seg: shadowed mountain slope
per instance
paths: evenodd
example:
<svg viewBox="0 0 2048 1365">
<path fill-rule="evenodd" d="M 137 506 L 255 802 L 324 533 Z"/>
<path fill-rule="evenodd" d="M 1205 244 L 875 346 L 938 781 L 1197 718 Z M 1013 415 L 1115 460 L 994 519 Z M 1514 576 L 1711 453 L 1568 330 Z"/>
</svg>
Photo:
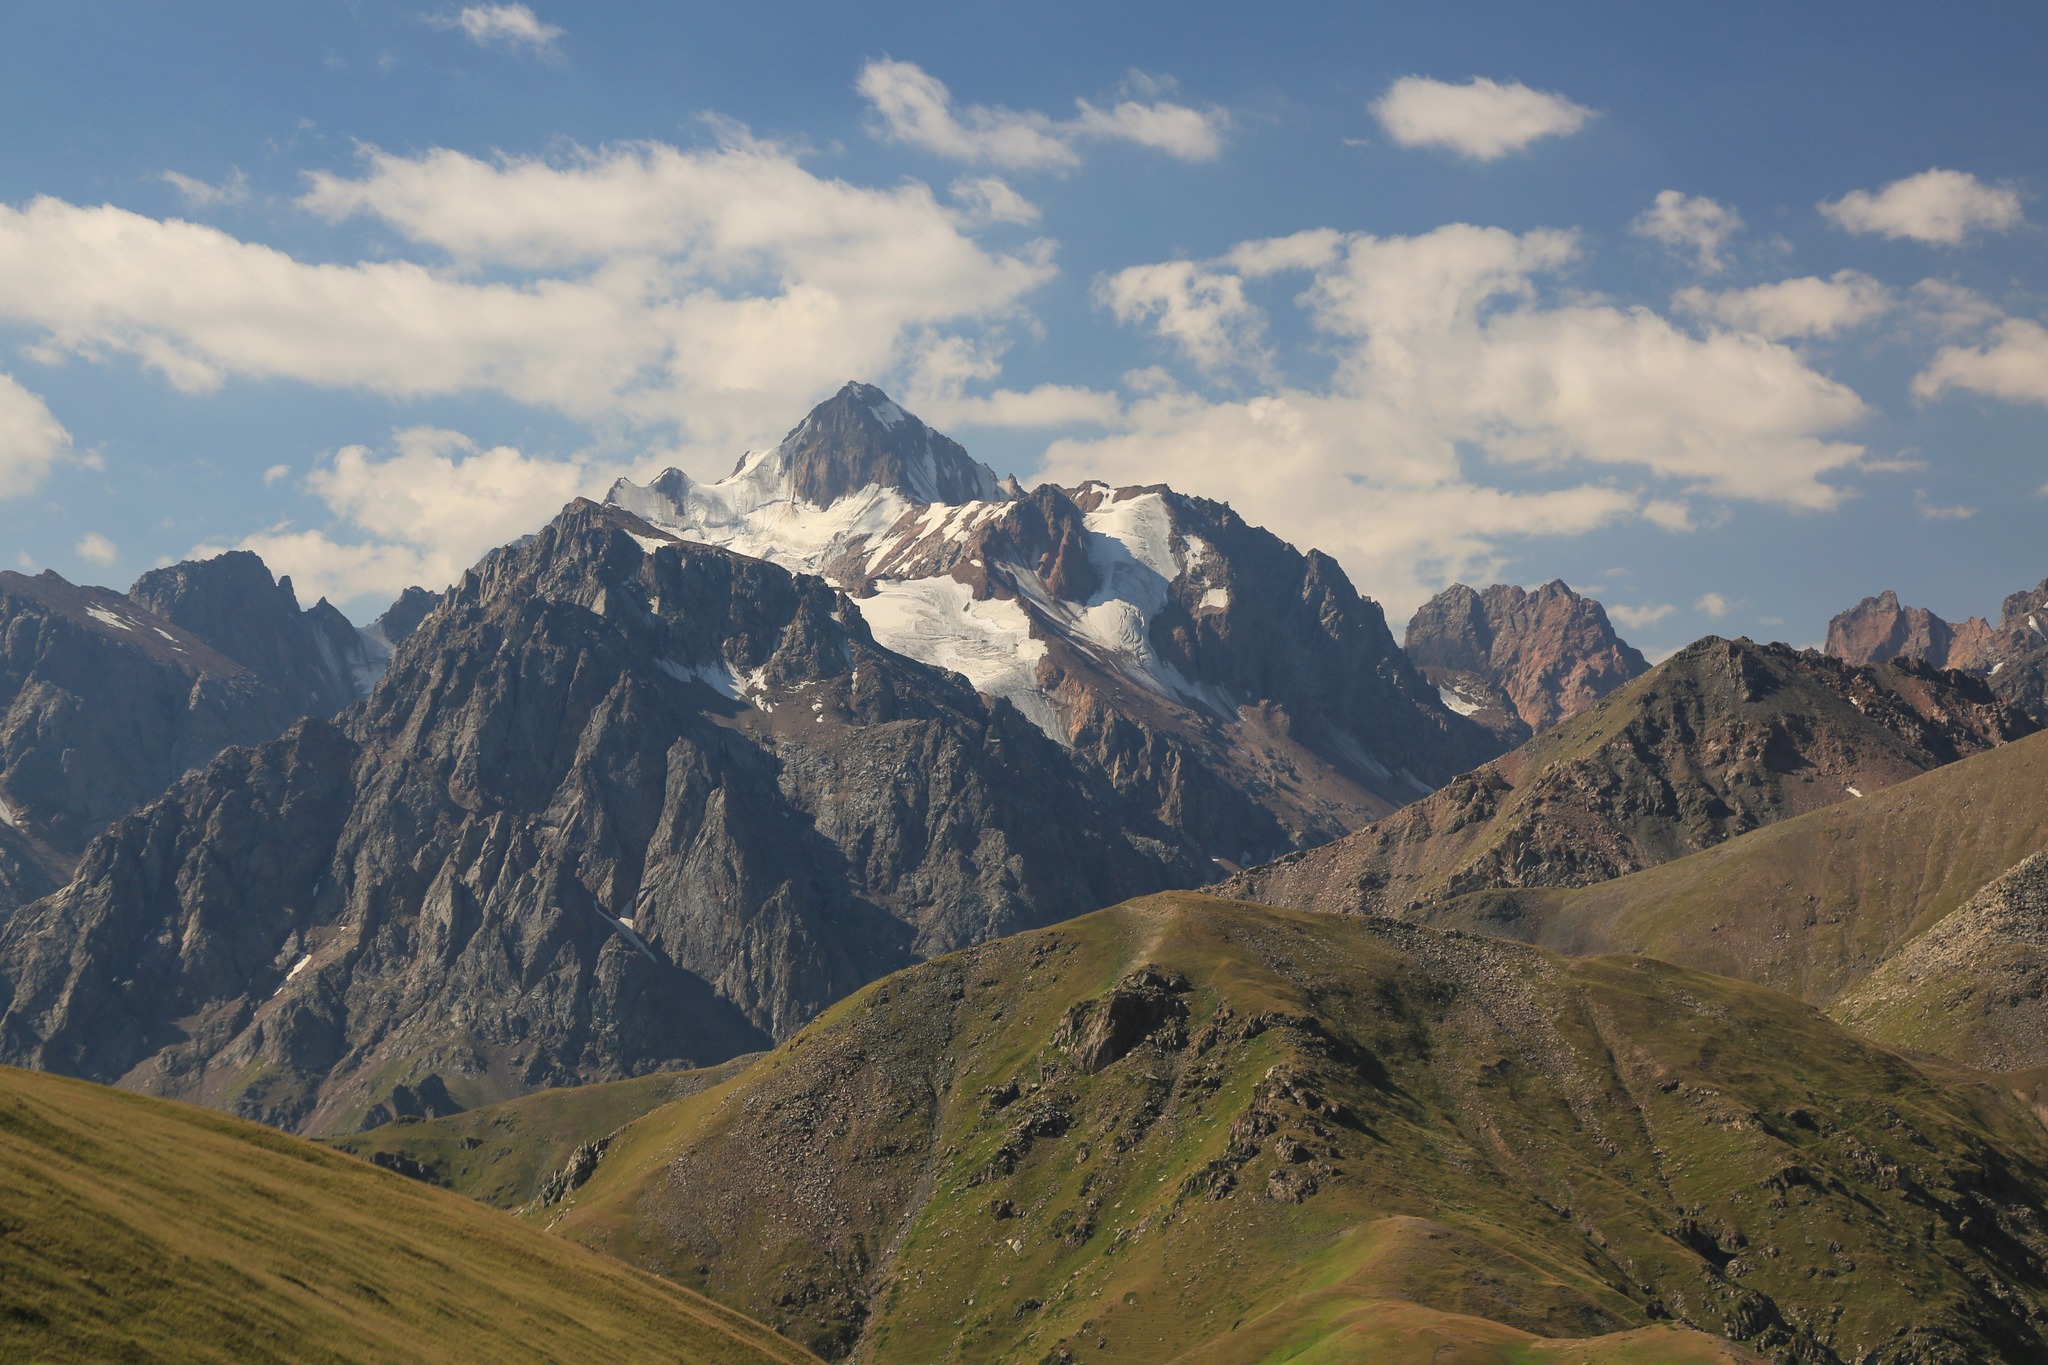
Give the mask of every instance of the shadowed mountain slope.
<svg viewBox="0 0 2048 1365">
<path fill-rule="evenodd" d="M 256 555 L 237 552 L 149 572 L 125 596 L 107 589 L 74 585 L 51 572 L 32 577 L 0 571 L 0 913 L 48 893 L 67 880 L 86 843 L 115 819 L 162 794 L 174 781 L 229 746 L 273 739 L 302 716 L 332 714 L 368 689 L 388 652 L 364 637 L 325 601 L 301 612 L 288 580 L 274 581 Z"/>
<path fill-rule="evenodd" d="M 1197 865 L 1007 705 L 987 702 L 956 676 L 879 649 L 846 599 L 817 579 L 667 536 L 627 513 L 578 502 L 536 535 L 487 557 L 403 642 L 373 695 L 334 722 L 309 721 L 259 750 L 235 749 L 93 843 L 71 883 L 0 930 L 0 1058 L 202 1102 L 305 1131 L 339 1131 L 392 1115 L 445 1112 L 539 1088 L 718 1061 L 783 1038 L 830 1001 L 907 961 L 1197 878 Z"/>
<path fill-rule="evenodd" d="M 1429 905 L 1483 889 L 1593 884 L 1676 859 L 1756 828 L 1885 787 L 2031 732 L 2036 726 L 1971 679 L 1908 661 L 1858 669 L 1814 653 L 1709 637 L 1683 650 L 1591 709 L 1358 834 L 1236 875 L 1218 890 L 1265 903 L 1342 912 L 1410 915 Z"/>
<path fill-rule="evenodd" d="M 46 1362 L 508 1362 L 513 1361 L 686 1362 L 690 1365 L 788 1365 L 815 1358 L 730 1310 L 460 1199 L 264 1128 L 201 1110 L 69 1080 L 0 1067 L 0 1164 L 7 1190 L 0 1258 L 0 1358 Z"/>
<path fill-rule="evenodd" d="M 866 989 L 736 1076 L 603 1134 L 599 1116 L 577 1137 L 602 1149 L 533 1213 L 561 1232 L 752 1312 L 826 1354 L 873 1361 L 1076 1360 L 1578 1360 L 2020 1361 L 2040 1358 L 2048 1290 L 2048 1134 L 2011 1089 L 1921 1070 L 1773 991 L 1634 958 L 1573 959 L 1378 919 L 1317 915 L 1169 893 L 920 965 Z M 459 1123 L 489 1146 L 498 1120 L 482 1114 L 384 1129 L 361 1140 L 390 1160 L 449 1151 Z M 465 1177 L 479 1190 L 494 1181 L 485 1161 Z"/>
</svg>

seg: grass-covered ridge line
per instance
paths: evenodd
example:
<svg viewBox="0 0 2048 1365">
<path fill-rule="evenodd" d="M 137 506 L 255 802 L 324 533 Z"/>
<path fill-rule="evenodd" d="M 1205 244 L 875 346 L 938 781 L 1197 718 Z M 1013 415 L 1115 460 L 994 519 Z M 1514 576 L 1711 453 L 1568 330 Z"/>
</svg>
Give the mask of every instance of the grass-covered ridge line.
<svg viewBox="0 0 2048 1365">
<path fill-rule="evenodd" d="M 257 1125 L 196 1108 L 43 1074 L 0 1068 L 0 1358 L 11 1361 L 332 1362 L 665 1361 L 709 1365 L 763 1365 L 812 1357 L 739 1314 L 455 1196 Z"/>
<path fill-rule="evenodd" d="M 886 1362 L 965 1360 L 1431 1361 L 1858 1359 L 1875 1349 L 2015 1361 L 2048 1353 L 2048 1136 L 2018 1095 L 1959 1073 L 1930 1073 L 1771 990 L 1633 958 L 1561 959 L 1519 946 L 1400 925 L 1168 894 L 934 961 L 865 989 L 729 1081 L 655 1110 L 616 1133 L 589 1183 L 540 1215 L 561 1233 L 707 1292 L 829 1354 Z M 389 1134 L 399 1145 L 425 1140 L 440 1121 Z"/>
</svg>

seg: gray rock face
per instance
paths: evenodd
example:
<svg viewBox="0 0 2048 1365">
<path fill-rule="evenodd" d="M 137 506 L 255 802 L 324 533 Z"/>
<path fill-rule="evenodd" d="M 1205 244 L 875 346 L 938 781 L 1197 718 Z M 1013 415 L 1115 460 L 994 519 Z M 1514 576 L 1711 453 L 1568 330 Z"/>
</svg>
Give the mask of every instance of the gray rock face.
<svg viewBox="0 0 2048 1365">
<path fill-rule="evenodd" d="M 931 664 L 960 670 L 988 694 L 1009 699 L 1046 733 L 1209 858 L 1235 865 L 1335 838 L 1393 810 L 1507 747 L 1498 736 L 1450 711 L 1399 651 L 1378 605 L 1358 593 L 1334 561 L 1247 524 L 1228 507 L 1158 486 L 1115 488 L 1099 483 L 1022 491 L 868 386 L 851 383 L 815 410 L 774 449 L 748 456 L 725 481 L 702 485 L 673 469 L 643 487 L 621 479 L 608 500 L 688 539 L 717 544 L 824 577 L 856 598 L 883 644 Z"/>
<path fill-rule="evenodd" d="M 277 584 L 252 554 L 234 554 L 146 574 L 129 596 L 69 583 L 58 576 L 0 573 L 0 914 L 55 888 L 94 835 L 230 745 L 256 743 L 275 737 L 303 715 L 330 713 L 354 698 L 354 683 L 373 658 L 352 627 L 327 603 L 300 613 L 288 584 Z"/>
<path fill-rule="evenodd" d="M 125 1084 L 316 1132 L 355 1126 L 399 1086 L 475 1104 L 536 1088 L 720 1060 L 788 1035 L 832 999 L 914 958 L 1058 920 L 1147 890 L 1197 881 L 1197 862 L 1004 703 L 989 704 L 956 676 L 881 650 L 847 600 L 820 580 L 666 536 L 629 514 L 582 503 L 532 538 L 487 557 L 398 649 L 380 686 L 336 724 L 309 722 L 258 750 L 234 750 L 94 843 L 72 884 L 21 913 L 0 937 L 0 1058 Z"/>
</svg>

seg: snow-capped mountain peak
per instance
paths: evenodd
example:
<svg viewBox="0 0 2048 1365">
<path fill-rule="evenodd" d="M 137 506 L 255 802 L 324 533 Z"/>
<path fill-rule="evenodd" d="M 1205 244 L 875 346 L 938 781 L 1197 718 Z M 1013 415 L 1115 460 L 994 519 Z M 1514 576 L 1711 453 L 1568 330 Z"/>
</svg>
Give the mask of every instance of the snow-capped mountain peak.
<svg viewBox="0 0 2048 1365">
<path fill-rule="evenodd" d="M 868 384 L 847 384 L 769 450 L 747 455 L 724 480 L 703 484 L 671 469 L 644 486 L 620 480 L 607 500 L 669 532 L 822 576 L 854 598 L 878 642 L 895 652 L 963 674 L 981 693 L 1006 699 L 1055 740 L 1094 759 L 1120 788 L 1145 794 L 1230 861 L 1334 835 L 1387 811 L 1493 752 L 1481 730 L 1451 714 L 1401 656 L 1377 605 L 1359 595 L 1332 560 L 1299 552 L 1220 505 L 1157 486 L 1116 489 L 1100 482 L 1022 491 Z"/>
</svg>

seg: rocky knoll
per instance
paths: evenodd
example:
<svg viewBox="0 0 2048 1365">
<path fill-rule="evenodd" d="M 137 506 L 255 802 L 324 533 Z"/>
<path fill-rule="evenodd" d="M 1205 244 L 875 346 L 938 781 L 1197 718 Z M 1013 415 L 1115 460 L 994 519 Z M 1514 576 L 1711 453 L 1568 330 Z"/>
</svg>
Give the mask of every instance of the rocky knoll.
<svg viewBox="0 0 2048 1365">
<path fill-rule="evenodd" d="M 383 659 L 327 602 L 300 612 L 288 580 L 276 583 L 254 555 L 235 553 L 146 573 L 126 597 L 106 589 L 73 585 L 51 572 L 32 577 L 0 572 L 0 912 L 44 894 L 66 879 L 78 854 L 109 822 L 162 793 L 176 779 L 230 745 L 258 743 L 276 736 L 302 716 L 330 714 L 355 698 Z"/>
<path fill-rule="evenodd" d="M 1451 712 L 1396 646 L 1379 605 L 1359 594 L 1334 561 L 1247 524 L 1227 506 L 1159 487 L 1042 486 L 1026 494 L 867 384 L 848 384 L 768 451 L 749 454 L 726 480 L 702 484 L 673 469 L 644 486 L 621 480 L 608 499 L 680 535 L 820 574 L 855 597 L 882 644 L 936 666 L 957 670 L 984 693 L 1009 700 L 1045 732 L 1206 856 L 1235 865 L 1334 838 L 1393 810 L 1506 747 L 1491 733 Z"/>
<path fill-rule="evenodd" d="M 1881 662 L 1904 657 L 1983 677 L 1992 690 L 2043 723 L 2048 723 L 2048 580 L 2032 589 L 2011 594 L 2004 600 L 1997 626 L 1978 616 L 1954 625 L 1925 608 L 1902 606 L 1895 592 L 1889 589 L 1837 615 L 1830 621 L 1825 652 L 1853 663 Z"/>
<path fill-rule="evenodd" d="M 532 1214 L 568 1236 L 709 1293 L 832 1357 L 874 1361 L 1114 1360 L 1633 1361 L 2022 1361 L 2048 1353 L 2048 1136 L 2013 1092 L 1924 1071 L 1773 992 L 1636 958 L 1574 959 L 1398 923 L 1279 911 L 1194 896 L 1160 896 L 921 965 L 872 986 L 736 1077 L 582 1140 L 603 1149 L 585 1182 Z M 375 1134 L 395 1159 L 449 1125 L 429 1122 Z"/>
<path fill-rule="evenodd" d="M 722 1059 L 786 1035 L 834 998 L 913 958 L 1054 921 L 1143 890 L 1193 881 L 1197 866 L 1005 703 L 988 703 L 957 677 L 880 649 L 848 601 L 819 580 L 667 536 L 626 513 L 579 502 L 534 537 L 490 555 L 408 636 L 374 693 L 335 722 L 311 721 L 258 750 L 233 750 L 93 843 L 70 885 L 19 914 L 0 936 L 0 1058 L 202 1102 L 308 1131 L 351 1127 L 373 1113 L 437 1112 L 532 1089 Z"/>
<path fill-rule="evenodd" d="M 1504 888 L 1585 886 L 1679 858 L 1752 829 L 1874 791 L 2027 734 L 2038 727 L 1972 678 L 1909 661 L 1858 668 L 1818 654 L 1709 636 L 1578 716 L 1356 835 L 1237 875 L 1220 888 L 1228 894 L 1272 904 L 1346 912 L 1403 915 L 1466 893 Z"/>
<path fill-rule="evenodd" d="M 1443 693 L 1447 704 L 1517 742 L 1574 716 L 1649 668 L 1641 654 L 1617 635 L 1600 603 L 1580 595 L 1559 580 L 1532 590 L 1497 584 L 1480 591 L 1456 583 L 1420 607 L 1408 624 L 1404 644 L 1409 660 Z"/>
</svg>

